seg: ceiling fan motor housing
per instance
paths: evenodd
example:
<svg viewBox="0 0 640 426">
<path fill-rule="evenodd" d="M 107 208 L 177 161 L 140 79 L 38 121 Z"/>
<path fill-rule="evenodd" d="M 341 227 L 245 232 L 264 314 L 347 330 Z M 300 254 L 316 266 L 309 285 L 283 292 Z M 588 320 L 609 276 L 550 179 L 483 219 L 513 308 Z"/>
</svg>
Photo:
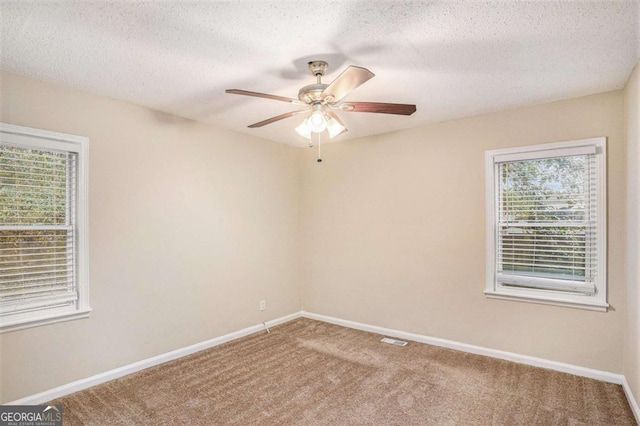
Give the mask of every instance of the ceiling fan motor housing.
<svg viewBox="0 0 640 426">
<path fill-rule="evenodd" d="M 300 89 L 298 96 L 300 100 L 308 104 L 311 104 L 323 100 L 322 95 L 324 91 L 329 85 L 319 83 L 317 84 L 308 85 Z"/>
</svg>

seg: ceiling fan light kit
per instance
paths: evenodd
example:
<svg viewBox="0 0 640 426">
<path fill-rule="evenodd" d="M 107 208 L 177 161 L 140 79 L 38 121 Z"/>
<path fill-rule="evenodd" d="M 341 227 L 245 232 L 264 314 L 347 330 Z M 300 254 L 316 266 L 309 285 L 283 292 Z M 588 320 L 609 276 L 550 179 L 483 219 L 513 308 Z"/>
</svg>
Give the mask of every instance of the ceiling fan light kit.
<svg viewBox="0 0 640 426">
<path fill-rule="evenodd" d="M 303 113 L 308 114 L 301 124 L 295 128 L 297 133 L 310 141 L 309 146 L 314 146 L 313 136 L 317 136 L 318 146 L 320 150 L 320 134 L 326 131 L 331 140 L 348 130 L 335 112 L 362 112 L 404 115 L 412 115 L 416 110 L 416 105 L 369 102 L 340 102 L 344 97 L 375 75 L 365 68 L 354 66 L 349 66 L 330 84 L 323 84 L 321 79 L 328 67 L 328 62 L 318 60 L 308 62 L 309 71 L 318 79 L 315 84 L 305 86 L 299 90 L 297 99 L 236 89 L 227 89 L 226 93 L 265 98 L 306 106 L 306 109 L 286 113 L 249 125 L 249 128 L 261 127 L 268 124 Z M 322 161 L 318 155 L 318 162 Z"/>
</svg>

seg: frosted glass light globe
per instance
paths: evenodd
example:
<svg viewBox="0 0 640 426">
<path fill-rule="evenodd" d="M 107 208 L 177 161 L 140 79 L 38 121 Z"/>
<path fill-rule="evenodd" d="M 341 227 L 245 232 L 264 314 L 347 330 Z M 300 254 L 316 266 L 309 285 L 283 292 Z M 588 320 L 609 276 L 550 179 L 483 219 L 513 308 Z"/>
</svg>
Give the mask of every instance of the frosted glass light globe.
<svg viewBox="0 0 640 426">
<path fill-rule="evenodd" d="M 307 125 L 310 130 L 314 132 L 319 133 L 325 130 L 327 125 L 326 120 L 322 111 L 314 111 L 311 115 L 307 120 Z"/>
</svg>

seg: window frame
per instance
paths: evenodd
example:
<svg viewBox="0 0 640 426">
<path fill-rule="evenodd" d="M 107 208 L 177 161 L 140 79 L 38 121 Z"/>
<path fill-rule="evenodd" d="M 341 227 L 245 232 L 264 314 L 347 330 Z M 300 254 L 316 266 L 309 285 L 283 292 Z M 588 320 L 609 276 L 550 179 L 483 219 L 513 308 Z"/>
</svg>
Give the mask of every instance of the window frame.
<svg viewBox="0 0 640 426">
<path fill-rule="evenodd" d="M 10 145 L 22 148 L 73 152 L 77 154 L 76 181 L 75 244 L 76 287 L 78 294 L 78 299 L 72 304 L 62 307 L 47 308 L 24 312 L 19 312 L 0 317 L 0 333 L 10 332 L 32 327 L 89 317 L 91 310 L 89 303 L 89 268 L 88 257 L 89 253 L 88 226 L 88 161 L 89 139 L 85 137 L 3 123 L 0 123 L 0 144 Z"/>
<path fill-rule="evenodd" d="M 605 137 L 593 138 L 485 151 L 486 216 L 486 285 L 484 293 L 487 298 L 536 303 L 606 312 L 609 306 L 607 302 L 607 246 L 606 141 Z M 595 146 L 596 186 L 597 199 L 596 204 L 596 247 L 597 258 L 595 292 L 592 294 L 555 290 L 508 286 L 501 285 L 497 280 L 498 270 L 497 258 L 498 238 L 497 199 L 499 195 L 498 183 L 499 179 L 498 171 L 499 158 L 516 158 L 523 161 L 544 158 L 577 155 L 582 150 Z"/>
</svg>

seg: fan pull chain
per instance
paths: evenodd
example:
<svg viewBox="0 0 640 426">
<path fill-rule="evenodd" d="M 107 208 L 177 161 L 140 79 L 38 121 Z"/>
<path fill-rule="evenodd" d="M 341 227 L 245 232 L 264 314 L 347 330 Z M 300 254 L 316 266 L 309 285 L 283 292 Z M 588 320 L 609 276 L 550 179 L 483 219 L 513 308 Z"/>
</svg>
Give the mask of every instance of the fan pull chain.
<svg viewBox="0 0 640 426">
<path fill-rule="evenodd" d="M 321 155 L 321 138 L 320 134 L 321 133 L 311 132 L 311 134 L 308 147 L 313 148 L 316 143 L 317 143 L 318 147 L 318 154 L 317 161 L 318 163 L 322 162 Z M 314 140 L 316 140 L 315 144 Z"/>
</svg>

